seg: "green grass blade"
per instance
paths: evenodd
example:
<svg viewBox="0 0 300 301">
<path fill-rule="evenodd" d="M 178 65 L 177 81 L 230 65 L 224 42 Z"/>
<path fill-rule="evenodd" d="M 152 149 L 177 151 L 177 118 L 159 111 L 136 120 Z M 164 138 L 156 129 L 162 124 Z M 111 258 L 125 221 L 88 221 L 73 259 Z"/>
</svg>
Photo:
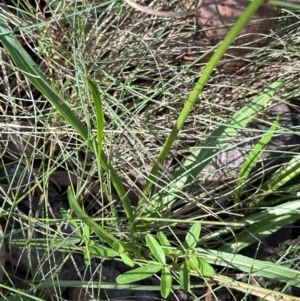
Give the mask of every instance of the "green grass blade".
<svg viewBox="0 0 300 301">
<path fill-rule="evenodd" d="M 300 203 L 299 199 L 294 201 L 279 205 L 275 207 L 268 208 L 262 212 L 256 213 L 241 219 L 238 221 L 244 226 L 228 226 L 214 232 L 201 237 L 199 243 L 203 244 L 208 241 L 213 240 L 222 235 L 227 235 L 231 233 L 235 230 L 240 229 L 246 225 L 250 225 L 249 226 L 267 219 L 275 219 L 278 217 L 285 215 L 289 215 L 293 216 L 295 214 L 297 217 L 297 211 L 300 210 Z M 239 246 L 229 247 L 231 246 L 226 245 L 226 251 L 234 252 L 234 250 L 239 249 Z M 277 230 L 270 225 L 267 235 L 271 234 Z"/>
<path fill-rule="evenodd" d="M 207 262 L 228 268 L 238 269 L 244 272 L 252 275 L 256 275 L 273 279 L 286 283 L 290 285 L 294 285 L 300 288 L 300 271 L 281 265 L 277 263 L 273 263 L 269 261 L 263 261 L 251 258 L 233 253 L 219 252 L 221 251 L 199 249 L 199 253 L 197 255 L 205 259 Z"/>
<path fill-rule="evenodd" d="M 262 108 L 268 105 L 276 92 L 283 86 L 284 82 L 283 80 L 278 80 L 265 89 L 262 93 L 257 96 L 248 104 L 233 115 L 227 123 L 221 126 L 211 133 L 211 135 L 185 160 L 182 167 L 175 171 L 173 176 L 174 178 L 163 191 L 155 195 L 151 201 L 151 203 L 146 209 L 149 213 L 153 212 L 157 212 L 162 208 L 169 205 L 177 199 L 178 192 L 189 186 L 210 161 L 222 150 L 224 150 L 232 139 L 260 112 Z M 167 191 L 168 195 L 163 198 L 163 194 L 166 194 Z"/>
<path fill-rule="evenodd" d="M 222 246 L 219 250 L 222 251 L 233 252 L 235 253 L 240 251 L 244 248 L 264 238 L 270 235 L 280 229 L 299 220 L 298 214 L 294 212 L 294 213 L 278 216 L 275 218 L 266 218 L 250 226 L 247 231 L 243 231 L 237 234 L 233 239 Z"/>
<path fill-rule="evenodd" d="M 229 289 L 230 288 L 235 289 L 248 295 L 250 294 L 259 297 L 259 300 L 263 301 L 267 300 L 274 301 L 300 301 L 300 298 L 293 296 L 288 295 L 276 290 L 268 289 L 256 284 L 245 283 L 245 282 L 233 280 L 232 278 L 221 275 L 216 275 L 211 278 L 221 286 L 223 286 Z M 249 279 L 249 275 L 244 275 L 248 276 Z"/>
<path fill-rule="evenodd" d="M 51 246 L 55 248 L 55 247 L 59 247 L 70 246 L 75 245 L 81 242 L 81 239 L 77 237 L 68 237 L 66 238 L 55 238 L 55 239 L 51 245 Z"/>
<path fill-rule="evenodd" d="M 13 35 L 12 31 L 7 27 L 4 21 L 0 17 L 0 41 L 8 51 L 12 59 L 17 67 L 29 80 L 56 108 L 66 120 L 80 135 L 93 152 L 95 148 L 91 141 L 88 128 L 82 123 L 48 82 L 36 63 L 35 63 Z M 128 219 L 133 223 L 133 215 L 129 200 L 124 189 L 122 182 L 113 168 L 109 163 L 107 157 L 102 150 L 101 157 L 101 164 L 106 171 L 110 174 L 113 184 L 123 204 Z"/>
<path fill-rule="evenodd" d="M 88 225 L 88 226 L 92 228 L 99 238 L 104 241 L 108 244 L 113 247 L 114 242 L 115 243 L 120 243 L 118 240 L 98 224 L 88 215 L 82 210 L 75 197 L 71 187 L 68 187 L 67 193 L 68 195 L 69 204 L 71 208 L 77 216 L 77 217 L 81 219 L 83 223 Z"/>
<path fill-rule="evenodd" d="M 232 116 L 227 123 L 221 126 L 217 129 L 206 139 L 204 143 L 200 145 L 200 148 L 192 153 L 185 161 L 182 168 L 181 168 L 174 173 L 174 178 L 179 180 L 174 183 L 178 189 L 182 189 L 191 183 L 211 160 L 217 154 L 222 150 L 224 150 L 228 144 L 242 129 L 246 127 L 249 122 L 260 112 L 262 108 L 268 105 L 274 95 L 283 85 L 283 80 L 278 80 L 265 89 L 262 93 L 255 97 L 252 102 L 243 107 Z M 181 177 L 188 172 L 187 176 Z"/>
<path fill-rule="evenodd" d="M 255 0 L 250 2 L 248 7 L 245 10 L 241 17 L 237 21 L 232 28 L 228 33 L 214 54 L 205 68 L 196 85 L 185 104 L 169 136 L 164 144 L 152 169 L 150 173 L 149 178 L 146 183 L 143 192 L 142 197 L 139 201 L 138 208 L 138 212 L 141 210 L 146 201 L 146 199 L 150 192 L 153 183 L 156 179 L 158 172 L 171 148 L 172 145 L 176 139 L 183 125 L 187 119 L 192 109 L 198 98 L 214 69 L 224 54 L 235 39 L 250 20 L 253 15 L 257 10 L 264 2 L 264 0 Z"/>
<path fill-rule="evenodd" d="M 95 150 L 96 155 L 97 154 L 98 161 L 100 164 L 101 160 L 102 144 L 103 139 L 104 127 L 104 115 L 103 111 L 102 100 L 100 94 L 96 85 L 91 79 L 87 77 L 86 80 L 87 82 L 92 95 L 93 101 L 94 99 L 96 117 L 97 137 L 97 150 Z"/>
<path fill-rule="evenodd" d="M 106 246 L 100 246 L 95 244 L 90 246 L 89 247 L 89 248 L 91 256 L 98 256 L 102 258 L 114 258 L 120 255 L 119 254 L 117 251 L 110 248 L 104 247 Z"/>
<path fill-rule="evenodd" d="M 297 3 L 294 1 L 285 1 L 275 0 L 271 0 L 273 1 L 269 1 L 269 2 L 278 6 L 279 7 L 283 7 L 290 8 L 298 10 L 300 10 L 300 6 L 299 2 Z"/>
<path fill-rule="evenodd" d="M 275 172 L 260 188 L 259 191 L 260 193 L 255 196 L 250 200 L 252 201 L 248 203 L 248 207 L 260 206 L 259 205 L 263 199 L 272 193 L 295 177 L 300 174 L 300 155 L 297 155 L 288 162 L 282 166 L 277 170 Z"/>
<path fill-rule="evenodd" d="M 35 297 L 35 296 L 25 292 L 19 289 L 17 289 L 11 286 L 3 285 L 5 284 L 0 284 L 0 288 L 2 288 L 2 289 L 12 293 L 16 293 L 18 295 L 16 296 L 6 297 L 0 298 L 0 301 L 4 301 L 8 300 L 13 301 L 43 301 L 45 300 L 38 297 Z"/>
<path fill-rule="evenodd" d="M 240 200 L 240 196 L 242 191 L 243 184 L 247 179 L 251 171 L 260 158 L 262 156 L 263 152 L 269 143 L 273 136 L 278 125 L 279 121 L 279 117 L 278 115 L 276 119 L 268 131 L 263 136 L 260 140 L 254 147 L 249 154 L 240 170 L 237 180 L 237 188 L 235 191 L 234 197 L 234 201 L 236 206 L 238 205 Z"/>
<path fill-rule="evenodd" d="M 82 136 L 85 141 L 88 140 L 88 129 L 84 125 L 74 114 L 70 108 L 66 105 L 64 101 L 52 87 L 47 81 L 45 77 L 39 68 L 36 64 L 27 53 L 13 35 L 11 30 L 7 27 L 3 20 L 0 17 L 0 40 L 9 53 L 14 62 L 17 67 L 30 81 L 57 109 L 60 113 L 78 132 Z"/>
</svg>

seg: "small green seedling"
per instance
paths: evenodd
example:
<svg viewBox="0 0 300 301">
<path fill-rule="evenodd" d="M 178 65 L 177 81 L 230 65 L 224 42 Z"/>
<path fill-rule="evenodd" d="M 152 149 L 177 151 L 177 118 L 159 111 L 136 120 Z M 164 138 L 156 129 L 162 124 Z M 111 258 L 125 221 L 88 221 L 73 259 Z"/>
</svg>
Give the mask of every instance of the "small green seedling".
<svg viewBox="0 0 300 301">
<path fill-rule="evenodd" d="M 192 270 L 193 274 L 197 274 L 202 277 L 211 277 L 214 273 L 213 267 L 203 259 L 194 255 L 193 250 L 196 246 L 200 236 L 201 228 L 201 223 L 195 223 L 186 235 L 183 249 L 172 247 L 168 239 L 164 233 L 160 232 L 157 234 L 158 240 L 151 234 L 146 234 L 146 244 L 150 251 L 152 256 L 151 261 L 145 265 L 127 272 L 119 276 L 116 280 L 118 284 L 126 284 L 142 280 L 152 276 L 160 272 L 161 279 L 160 286 L 160 290 L 162 298 L 167 298 L 171 291 L 173 279 L 172 273 L 179 273 L 179 277 L 181 286 L 185 291 L 190 291 L 190 275 Z M 182 258 L 184 259 L 183 263 L 180 266 L 176 263 Z M 167 263 L 167 258 L 171 259 L 172 263 Z"/>
</svg>

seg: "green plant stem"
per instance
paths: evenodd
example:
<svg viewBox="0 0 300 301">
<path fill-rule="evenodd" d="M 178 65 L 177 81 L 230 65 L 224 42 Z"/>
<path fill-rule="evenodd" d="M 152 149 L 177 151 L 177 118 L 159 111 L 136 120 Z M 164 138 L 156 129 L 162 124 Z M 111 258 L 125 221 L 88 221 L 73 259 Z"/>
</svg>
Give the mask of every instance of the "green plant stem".
<svg viewBox="0 0 300 301">
<path fill-rule="evenodd" d="M 242 15 L 235 24 L 224 39 L 208 63 L 185 104 L 169 136 L 163 146 L 151 171 L 148 179 L 143 190 L 142 196 L 139 201 L 137 209 L 137 214 L 139 214 L 141 210 L 144 205 L 149 194 L 150 194 L 151 188 L 158 174 L 160 167 L 165 159 L 170 150 L 172 145 L 176 139 L 183 125 L 187 119 L 192 109 L 198 98 L 214 69 L 232 43 L 242 30 L 247 24 L 250 20 L 253 15 L 258 9 L 266 0 L 255 0 L 251 2 Z"/>
</svg>

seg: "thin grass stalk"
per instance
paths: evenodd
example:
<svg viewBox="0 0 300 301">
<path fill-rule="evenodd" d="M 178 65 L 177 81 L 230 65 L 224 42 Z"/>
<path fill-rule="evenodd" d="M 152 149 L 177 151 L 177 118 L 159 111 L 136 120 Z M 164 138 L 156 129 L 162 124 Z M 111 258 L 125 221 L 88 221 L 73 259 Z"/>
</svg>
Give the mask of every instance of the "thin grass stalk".
<svg viewBox="0 0 300 301">
<path fill-rule="evenodd" d="M 183 125 L 187 119 L 200 94 L 216 66 L 232 43 L 242 30 L 247 24 L 258 9 L 265 1 L 263 0 L 254 0 L 249 5 L 221 43 L 205 68 L 184 106 L 169 136 L 163 146 L 151 171 L 143 190 L 142 196 L 138 202 L 137 213 L 139 213 L 144 205 L 153 185 L 158 174 L 160 167 L 165 159 L 178 135 Z"/>
</svg>

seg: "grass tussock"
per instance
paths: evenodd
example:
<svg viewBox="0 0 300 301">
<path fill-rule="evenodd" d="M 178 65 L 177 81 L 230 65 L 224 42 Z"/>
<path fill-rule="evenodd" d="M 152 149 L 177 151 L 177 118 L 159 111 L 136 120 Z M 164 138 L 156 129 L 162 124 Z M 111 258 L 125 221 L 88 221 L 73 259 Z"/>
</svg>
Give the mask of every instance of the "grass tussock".
<svg viewBox="0 0 300 301">
<path fill-rule="evenodd" d="M 288 151 L 289 157 L 269 177 L 265 177 L 269 167 L 251 173 L 253 166 L 261 161 L 271 139 L 277 135 L 291 135 L 297 133 L 298 127 L 288 128 L 275 119 L 268 122 L 266 131 L 250 129 L 254 143 L 235 177 L 210 185 L 198 176 L 207 163 L 221 151 L 243 148 L 235 138 L 241 129 L 246 131 L 250 121 L 265 123 L 267 108 L 278 103 L 290 104 L 297 113 L 299 54 L 299 7 L 280 8 L 265 46 L 254 50 L 243 58 L 245 65 L 236 72 L 225 73 L 217 69 L 212 73 L 159 171 L 154 177 L 149 174 L 184 105 L 205 67 L 200 60 L 183 62 L 184 54 L 202 55 L 211 48 L 198 49 L 192 42 L 195 31 L 194 17 L 168 19 L 151 16 L 134 10 L 121 1 L 88 2 L 51 1 L 46 4 L 24 1 L 0 6 L 0 18 L 11 30 L 15 45 L 19 42 L 38 67 L 45 80 L 22 69 L 29 61 L 19 65 L 13 59 L 13 49 L 8 47 L 0 49 L 0 82 L 1 144 L 3 152 L 0 169 L 0 185 L 2 205 L 2 244 L 6 261 L 2 262 L 1 300 L 16 299 L 54 300 L 126 298 L 113 293 L 116 280 L 120 288 L 134 291 L 128 280 L 138 281 L 140 291 L 155 299 L 150 290 L 158 290 L 167 299 L 172 286 L 174 295 L 181 299 L 179 288 L 199 300 L 219 300 L 222 294 L 236 299 L 272 296 L 268 300 L 297 300 L 298 274 L 296 229 L 292 228 L 293 235 L 282 240 L 263 256 L 259 250 L 241 253 L 244 248 L 258 241 L 266 245 L 264 238 L 297 222 L 299 161 L 297 145 Z M 193 3 L 174 1 L 155 1 L 156 8 L 167 10 L 188 9 Z M 145 195 L 145 184 L 154 180 L 151 195 Z M 255 277 L 262 277 L 268 281 L 256 283 Z M 277 153 L 286 155 L 287 150 L 273 149 Z M 292 295 L 294 299 L 282 296 L 281 292 Z M 143 275 L 154 276 L 146 281 Z M 102 277 L 114 272 L 118 275 Z"/>
</svg>

